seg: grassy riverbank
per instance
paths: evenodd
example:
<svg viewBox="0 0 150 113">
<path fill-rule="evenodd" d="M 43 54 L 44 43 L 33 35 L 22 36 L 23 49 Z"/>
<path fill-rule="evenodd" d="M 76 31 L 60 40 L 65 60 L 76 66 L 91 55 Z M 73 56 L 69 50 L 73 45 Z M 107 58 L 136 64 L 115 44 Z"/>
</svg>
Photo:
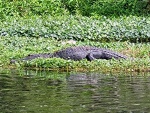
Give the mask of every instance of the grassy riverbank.
<svg viewBox="0 0 150 113">
<path fill-rule="evenodd" d="M 149 0 L 120 0 L 116 1 L 112 0 L 105 0 L 101 1 L 97 0 L 87 0 L 89 1 L 81 0 L 36 0 L 32 1 L 24 0 L 23 1 L 17 0 L 8 0 L 4 1 L 1 1 L 0 14 L 0 51 L 1 49 L 0 58 L 0 67 L 9 68 L 23 68 L 53 70 L 72 71 L 70 70 L 79 71 L 96 71 L 107 72 L 111 71 L 116 72 L 150 71 L 150 17 Z M 85 61 L 87 60 L 77 61 L 65 60 L 57 58 L 41 59 L 36 59 L 32 61 L 26 62 L 21 62 L 14 64 L 10 64 L 10 59 L 18 59 L 27 56 L 28 54 L 41 53 L 49 53 L 68 47 L 78 45 L 87 45 L 105 48 L 110 49 L 134 58 L 136 59 L 132 61 L 128 60 L 120 60 L 118 61 L 113 59 L 108 61 L 106 60 L 96 60 L 91 62 Z M 77 42 L 74 44 L 69 44 L 68 40 L 73 40 Z"/>
<path fill-rule="evenodd" d="M 1 37 L 0 40 L 0 46 L 1 52 L 0 59 L 0 65 L 1 67 L 10 68 L 26 68 L 44 70 L 51 70 L 72 71 L 70 70 L 79 71 L 96 71 L 107 72 L 111 71 L 115 72 L 126 71 L 124 72 L 143 71 L 149 71 L 150 69 L 150 54 L 149 52 L 150 48 L 150 44 L 148 43 L 132 43 L 125 41 L 127 42 L 116 42 L 106 43 L 94 42 L 87 40 L 83 42 L 81 41 L 76 41 L 76 44 L 71 44 L 67 43 L 67 40 L 62 41 L 62 40 L 59 41 L 54 39 L 46 38 L 39 38 L 19 37 Z M 18 59 L 27 56 L 28 54 L 39 53 L 51 53 L 60 49 L 72 46 L 76 46 L 77 45 L 86 45 L 95 46 L 99 47 L 106 48 L 119 52 L 130 57 L 134 57 L 135 59 L 134 61 L 126 60 L 122 60 L 118 61 L 113 59 L 108 61 L 109 60 L 97 60 L 90 62 L 86 60 L 78 61 L 65 60 L 58 58 L 41 59 L 37 59 L 27 62 L 20 62 L 16 64 L 10 64 L 10 59 Z"/>
</svg>

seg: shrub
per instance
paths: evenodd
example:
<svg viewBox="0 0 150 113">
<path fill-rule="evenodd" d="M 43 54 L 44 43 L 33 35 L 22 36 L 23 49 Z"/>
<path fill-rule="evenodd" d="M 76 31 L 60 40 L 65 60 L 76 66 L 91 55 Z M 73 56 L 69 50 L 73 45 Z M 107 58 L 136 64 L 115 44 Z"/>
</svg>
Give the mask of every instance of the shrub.
<svg viewBox="0 0 150 113">
<path fill-rule="evenodd" d="M 134 15 L 148 14 L 150 12 L 146 8 L 148 0 L 1 0 L 0 3 L 0 18 L 3 19 L 7 18 L 7 16 L 12 16 L 16 17 L 16 16 L 20 17 L 24 17 L 36 15 L 40 16 L 49 15 L 62 15 L 67 13 L 70 12 L 70 14 L 80 15 L 87 16 L 102 16 L 100 15 L 111 16 L 129 15 L 133 14 Z"/>
<path fill-rule="evenodd" d="M 137 15 L 145 13 L 145 14 L 149 12 L 149 10 L 145 10 L 144 8 L 147 4 L 148 0 L 147 1 L 141 0 L 62 0 L 65 7 L 65 8 L 69 10 L 69 12 L 73 13 L 74 14 L 80 14 L 86 16 L 100 15 L 111 16 L 128 15 L 132 15 L 130 14 L 136 15 L 137 13 Z"/>
<path fill-rule="evenodd" d="M 66 12 L 62 5 L 60 0 L 2 0 L 1 3 L 0 11 L 1 13 L 1 18 L 4 18 L 6 16 L 17 16 L 21 17 L 37 15 L 61 15 L 65 13 Z"/>
</svg>

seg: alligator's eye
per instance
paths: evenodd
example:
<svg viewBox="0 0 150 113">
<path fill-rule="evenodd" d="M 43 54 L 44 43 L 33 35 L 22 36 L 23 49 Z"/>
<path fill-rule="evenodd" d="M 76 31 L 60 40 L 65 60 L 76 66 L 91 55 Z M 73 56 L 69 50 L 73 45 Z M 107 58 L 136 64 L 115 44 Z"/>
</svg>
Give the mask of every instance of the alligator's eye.
<svg viewBox="0 0 150 113">
<path fill-rule="evenodd" d="M 86 52 L 87 51 L 90 49 L 86 48 Z"/>
</svg>

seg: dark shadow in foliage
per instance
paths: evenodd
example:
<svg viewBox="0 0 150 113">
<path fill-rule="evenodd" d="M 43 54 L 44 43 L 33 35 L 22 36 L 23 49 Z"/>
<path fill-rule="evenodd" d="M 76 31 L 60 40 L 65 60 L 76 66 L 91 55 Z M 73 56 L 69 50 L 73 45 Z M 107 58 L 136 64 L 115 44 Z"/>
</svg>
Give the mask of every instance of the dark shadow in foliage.
<svg viewBox="0 0 150 113">
<path fill-rule="evenodd" d="M 150 4 L 150 0 L 145 1 L 143 0 L 112 0 L 106 1 L 108 0 L 68 0 L 62 0 L 62 3 L 67 10 L 72 14 L 74 14 L 78 13 L 84 16 L 93 16 L 97 15 L 112 16 L 130 15 L 137 15 L 137 16 L 142 14 L 143 15 L 148 15 L 150 12 L 150 10 L 148 8 Z"/>
</svg>

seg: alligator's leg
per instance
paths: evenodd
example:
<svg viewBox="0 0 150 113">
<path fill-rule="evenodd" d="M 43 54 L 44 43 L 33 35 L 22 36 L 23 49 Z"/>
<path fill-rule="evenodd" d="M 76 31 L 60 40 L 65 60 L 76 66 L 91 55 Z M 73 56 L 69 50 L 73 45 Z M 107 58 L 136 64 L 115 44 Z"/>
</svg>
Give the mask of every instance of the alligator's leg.
<svg viewBox="0 0 150 113">
<path fill-rule="evenodd" d="M 90 53 L 86 56 L 86 59 L 89 61 L 91 61 L 95 59 L 92 52 Z"/>
<path fill-rule="evenodd" d="M 101 51 L 93 51 L 95 52 L 90 52 L 86 57 L 88 61 L 91 61 L 95 59 L 104 59 L 108 60 L 109 58 Z"/>
</svg>

